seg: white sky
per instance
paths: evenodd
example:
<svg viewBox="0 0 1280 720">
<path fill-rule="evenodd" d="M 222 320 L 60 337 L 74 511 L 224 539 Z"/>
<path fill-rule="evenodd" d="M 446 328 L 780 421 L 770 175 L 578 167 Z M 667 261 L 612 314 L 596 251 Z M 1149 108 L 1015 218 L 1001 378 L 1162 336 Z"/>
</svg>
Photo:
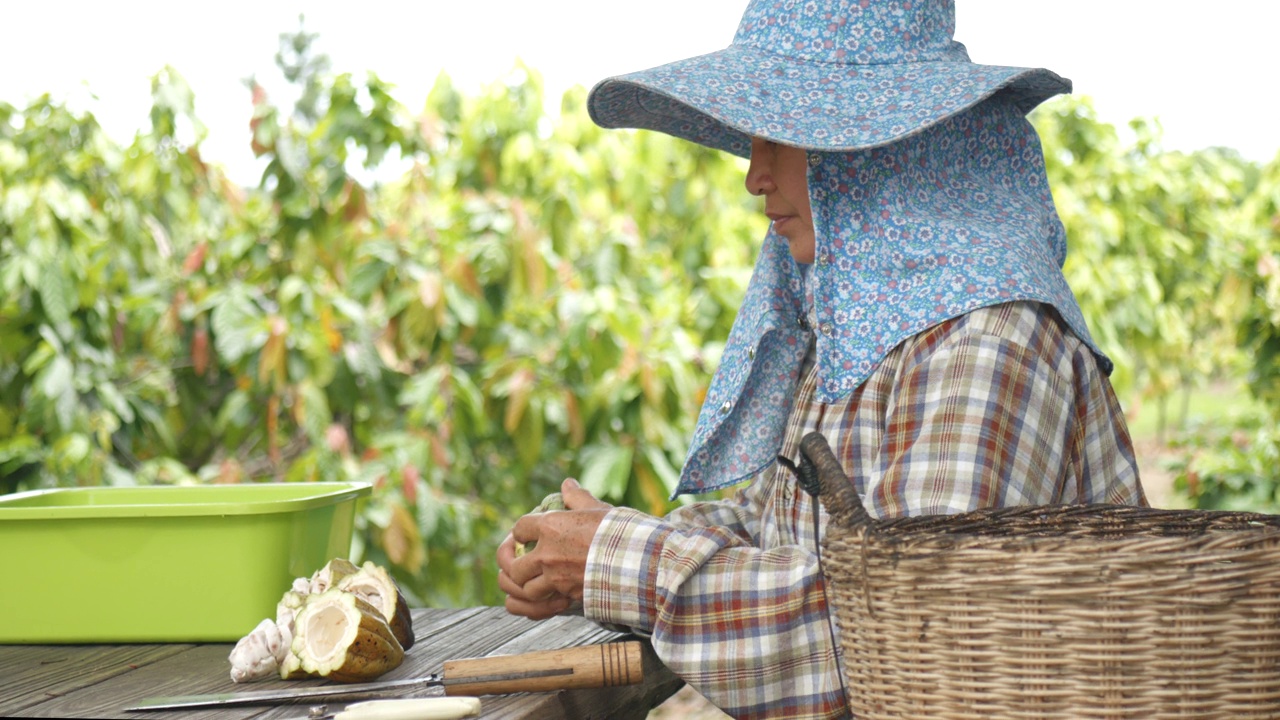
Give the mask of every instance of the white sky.
<svg viewBox="0 0 1280 720">
<path fill-rule="evenodd" d="M 397 86 L 395 97 L 416 112 L 441 69 L 468 91 L 505 76 L 518 57 L 543 74 L 552 97 L 574 84 L 589 86 L 602 78 L 721 48 L 730 42 L 746 0 L 642 0 L 622 3 L 599 0 L 422 0 L 414 3 L 379 0 L 169 2 L 5 2 L 0 25 L 0 100 L 21 106 L 44 91 L 93 111 L 110 134 L 123 143 L 148 122 L 149 78 L 168 63 L 185 76 L 195 90 L 197 115 L 209 129 L 204 156 L 227 167 L 234 180 L 255 184 L 260 170 L 248 148 L 249 94 L 240 80 L 254 73 L 262 80 L 277 78 L 273 62 L 278 33 L 296 30 L 298 13 L 305 12 L 307 29 L 320 34 L 319 49 L 331 57 L 335 72 L 372 70 Z M 1179 0 L 957 0 L 957 40 L 966 44 L 974 62 L 1047 67 L 1074 81 L 1076 94 L 1092 96 L 1102 119 L 1121 126 L 1134 116 L 1158 117 L 1164 127 L 1166 148 L 1191 150 L 1217 144 L 1235 147 L 1253 160 L 1268 161 L 1280 151 L 1280 40 L 1280 3 L 1251 0 L 1222 0 L 1209 4 Z"/>
</svg>

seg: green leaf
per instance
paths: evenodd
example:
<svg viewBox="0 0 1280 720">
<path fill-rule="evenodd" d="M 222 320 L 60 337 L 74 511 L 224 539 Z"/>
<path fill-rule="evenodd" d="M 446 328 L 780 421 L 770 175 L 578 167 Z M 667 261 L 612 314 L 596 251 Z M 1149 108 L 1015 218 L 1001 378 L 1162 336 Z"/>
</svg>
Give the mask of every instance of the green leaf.
<svg viewBox="0 0 1280 720">
<path fill-rule="evenodd" d="M 24 465 L 40 462 L 43 454 L 41 443 L 33 436 L 26 434 L 21 434 L 11 438 L 0 440 L 0 477 Z"/>
<path fill-rule="evenodd" d="M 70 333 L 70 316 L 78 307 L 78 295 L 61 262 L 56 261 L 45 264 L 40 275 L 39 292 L 42 306 L 52 325 L 65 337 Z"/>
<path fill-rule="evenodd" d="M 103 381 L 96 386 L 96 390 L 103 405 L 112 412 L 123 423 L 131 423 L 136 419 L 132 409 L 113 382 Z"/>
<path fill-rule="evenodd" d="M 250 398 L 247 392 L 236 390 L 229 394 L 223 404 L 216 418 L 214 426 L 219 433 L 226 433 L 233 428 L 243 427 L 252 422 L 252 413 L 250 409 Z"/>
<path fill-rule="evenodd" d="M 307 284 L 302 278 L 295 275 L 288 275 L 281 283 L 278 295 L 280 301 L 282 305 L 288 305 L 298 298 L 303 296 L 307 289 Z"/>
<path fill-rule="evenodd" d="M 31 377 L 35 375 L 56 357 L 58 357 L 58 351 L 53 344 L 46 341 L 39 344 L 23 364 L 23 373 Z"/>
<path fill-rule="evenodd" d="M 674 491 L 679 482 L 679 472 L 669 461 L 665 452 L 660 447 L 646 444 L 643 448 L 644 455 L 650 466 L 666 488 L 668 494 Z"/>
<path fill-rule="evenodd" d="M 77 395 L 73 386 L 74 366 L 65 356 L 59 355 L 52 360 L 43 373 L 40 384 L 41 391 L 47 397 L 55 402 L 55 410 L 60 427 L 65 430 L 71 428 L 74 412 L 77 402 Z"/>
<path fill-rule="evenodd" d="M 333 421 L 325 391 L 312 382 L 303 380 L 298 387 L 303 405 L 302 425 L 306 433 L 313 443 L 321 443 L 324 439 L 326 430 Z"/>
<path fill-rule="evenodd" d="M 448 308 L 462 325 L 470 327 L 479 324 L 480 306 L 477 300 L 465 292 L 454 283 L 446 282 L 444 286 L 444 293 Z"/>
<path fill-rule="evenodd" d="M 357 266 L 351 278 L 348 288 L 349 293 L 356 298 L 368 298 L 378 289 L 389 270 L 391 265 L 380 259 L 374 258 L 367 261 Z"/>
<path fill-rule="evenodd" d="M 222 302 L 216 305 L 211 312 L 211 327 L 213 331 L 215 347 L 220 358 L 230 364 L 236 363 L 248 354 L 261 348 L 265 343 L 269 335 L 265 326 L 265 319 L 256 309 L 250 300 L 241 291 L 232 291 L 227 294 Z"/>
<path fill-rule="evenodd" d="M 582 472 L 579 479 L 582 486 L 596 496 L 602 498 L 619 498 L 624 495 L 631 472 L 633 449 L 622 445 L 597 445 L 584 448 L 581 459 Z"/>
</svg>

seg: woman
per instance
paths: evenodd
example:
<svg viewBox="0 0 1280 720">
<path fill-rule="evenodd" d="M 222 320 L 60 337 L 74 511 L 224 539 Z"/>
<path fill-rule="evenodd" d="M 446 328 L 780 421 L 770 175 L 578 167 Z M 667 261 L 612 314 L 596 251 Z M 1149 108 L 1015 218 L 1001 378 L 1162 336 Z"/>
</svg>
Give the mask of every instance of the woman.
<svg viewBox="0 0 1280 720">
<path fill-rule="evenodd" d="M 1112 365 L 1094 344 L 1061 269 L 1066 241 L 1047 186 L 1040 144 L 1024 114 L 1071 85 L 1048 70 L 975 65 L 953 37 L 954 11 L 950 1 L 753 0 L 726 50 L 603 81 L 590 94 L 591 115 L 601 126 L 649 128 L 750 157 L 746 189 L 762 198 L 772 225 L 698 422 L 677 493 L 701 493 L 750 480 L 730 501 L 693 503 L 661 519 L 598 502 L 569 479 L 563 489 L 569 511 L 522 518 L 497 554 L 508 610 L 533 618 L 549 617 L 581 599 L 585 616 L 648 634 L 663 662 L 718 706 L 737 717 L 840 717 L 847 712 L 814 549 L 821 531 L 810 524 L 811 502 L 775 457 L 797 459 L 799 438 L 812 430 L 824 433 L 873 516 L 951 513 L 986 507 L 1073 502 L 1145 503 L 1125 422 L 1107 377 Z M 511 543 L 532 540 L 537 550 L 515 560 Z"/>
</svg>

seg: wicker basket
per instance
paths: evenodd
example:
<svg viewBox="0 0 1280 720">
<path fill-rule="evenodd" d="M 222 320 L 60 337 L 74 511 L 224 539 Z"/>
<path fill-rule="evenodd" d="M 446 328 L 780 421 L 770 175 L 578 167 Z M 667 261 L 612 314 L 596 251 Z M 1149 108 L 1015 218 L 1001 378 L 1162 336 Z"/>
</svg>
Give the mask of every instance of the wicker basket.
<svg viewBox="0 0 1280 720">
<path fill-rule="evenodd" d="M 841 632 L 850 707 L 860 719 L 903 718 L 958 719 L 1023 718 L 1280 718 L 1280 517 L 1237 512 L 1173 511 L 1110 505 L 1037 506 L 871 521 L 825 440 L 815 433 L 802 442 L 802 468 L 821 483 L 821 499 L 831 518 L 823 548 L 829 600 Z"/>
</svg>

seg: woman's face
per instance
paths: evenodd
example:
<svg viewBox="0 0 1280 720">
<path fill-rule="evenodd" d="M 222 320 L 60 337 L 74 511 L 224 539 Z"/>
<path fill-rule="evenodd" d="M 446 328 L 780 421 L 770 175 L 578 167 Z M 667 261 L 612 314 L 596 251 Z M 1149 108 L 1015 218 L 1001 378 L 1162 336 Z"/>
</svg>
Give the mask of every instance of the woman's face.
<svg viewBox="0 0 1280 720">
<path fill-rule="evenodd" d="M 752 138 L 751 157 L 745 183 L 748 192 L 765 198 L 765 214 L 770 218 L 774 231 L 788 240 L 791 255 L 797 262 L 808 264 L 814 262 L 815 248 L 815 234 L 807 186 L 807 156 L 803 149 L 779 144 L 759 138 Z"/>
</svg>

